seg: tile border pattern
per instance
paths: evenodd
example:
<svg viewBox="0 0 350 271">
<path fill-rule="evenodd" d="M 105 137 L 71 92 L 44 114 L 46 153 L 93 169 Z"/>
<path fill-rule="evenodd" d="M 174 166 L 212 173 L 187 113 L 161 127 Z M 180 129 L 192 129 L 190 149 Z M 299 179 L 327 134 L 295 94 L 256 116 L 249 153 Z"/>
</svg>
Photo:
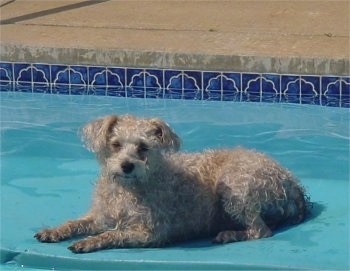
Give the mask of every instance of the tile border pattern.
<svg viewBox="0 0 350 271">
<path fill-rule="evenodd" d="M 156 98 L 204 100 L 250 102 L 276 102 L 310 104 L 350 108 L 350 76 L 281 74 L 271 73 L 257 73 L 214 71 L 185 70 L 102 66 L 67 65 L 38 63 L 0 62 L 0 85 L 1 91 L 13 91 L 75 95 L 100 95 L 122 97 Z"/>
</svg>

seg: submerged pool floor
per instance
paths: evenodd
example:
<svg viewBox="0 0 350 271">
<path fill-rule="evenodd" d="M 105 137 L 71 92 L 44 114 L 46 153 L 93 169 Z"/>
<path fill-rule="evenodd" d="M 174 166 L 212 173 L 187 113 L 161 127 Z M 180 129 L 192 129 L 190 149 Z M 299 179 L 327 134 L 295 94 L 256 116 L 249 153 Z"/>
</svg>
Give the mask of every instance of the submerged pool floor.
<svg viewBox="0 0 350 271">
<path fill-rule="evenodd" d="M 214 269 L 270 270 L 275 269 L 349 269 L 349 113 L 347 109 L 302 105 L 264 104 L 190 101 L 129 99 L 105 97 L 66 96 L 14 93 L 0 93 L 1 101 L 1 269 L 29 268 L 98 270 L 135 269 L 195 269 L 199 270 Z M 183 151 L 197 151 L 207 148 L 233 147 L 238 145 L 259 150 L 267 153 L 293 172 L 306 188 L 314 206 L 310 218 L 303 224 L 276 232 L 272 238 L 222 245 L 214 245 L 208 240 L 183 243 L 160 249 L 114 249 L 79 255 L 72 254 L 67 248 L 72 241 L 52 244 L 39 243 L 33 237 L 36 231 L 47 226 L 54 226 L 83 214 L 88 210 L 95 181 L 99 173 L 99 167 L 93 155 L 84 149 L 77 133 L 78 129 L 91 119 L 113 113 L 163 117 L 183 139 Z"/>
</svg>

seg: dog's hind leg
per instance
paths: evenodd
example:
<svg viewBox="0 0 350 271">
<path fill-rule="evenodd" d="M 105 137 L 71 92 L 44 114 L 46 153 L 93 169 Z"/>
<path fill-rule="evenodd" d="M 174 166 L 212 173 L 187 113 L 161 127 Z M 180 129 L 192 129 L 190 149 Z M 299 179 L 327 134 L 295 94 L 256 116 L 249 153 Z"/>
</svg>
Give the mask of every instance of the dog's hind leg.
<svg viewBox="0 0 350 271">
<path fill-rule="evenodd" d="M 225 243 L 241 241 L 271 237 L 272 233 L 268 226 L 263 221 L 260 216 L 257 216 L 250 224 L 245 230 L 237 230 L 239 231 L 232 230 L 228 230 L 219 232 L 215 238 L 213 240 L 214 243 Z"/>
<path fill-rule="evenodd" d="M 271 230 L 264 221 L 261 215 L 261 207 L 259 203 L 251 201 L 250 190 L 251 190 L 247 185 L 251 177 L 248 175 L 236 177 L 236 182 L 231 182 L 233 175 L 223 175 L 219 182 L 217 183 L 216 190 L 220 199 L 222 207 L 222 211 L 232 220 L 232 229 L 224 227 L 224 230 L 218 233 L 212 242 L 219 243 L 224 243 L 240 241 L 270 237 L 272 234 Z"/>
</svg>

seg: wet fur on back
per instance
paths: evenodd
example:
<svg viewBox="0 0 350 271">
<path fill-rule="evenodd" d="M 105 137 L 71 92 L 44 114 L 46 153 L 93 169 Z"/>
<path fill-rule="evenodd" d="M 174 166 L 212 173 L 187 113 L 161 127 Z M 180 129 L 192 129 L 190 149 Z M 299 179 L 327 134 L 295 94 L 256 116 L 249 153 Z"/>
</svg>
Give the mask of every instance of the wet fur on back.
<svg viewBox="0 0 350 271">
<path fill-rule="evenodd" d="M 83 130 L 83 138 L 87 147 L 96 154 L 101 166 L 101 175 L 97 183 L 91 209 L 86 215 L 79 219 L 67 222 L 56 228 L 42 230 L 34 236 L 41 242 L 57 242 L 79 236 L 90 236 L 73 244 L 68 248 L 75 253 L 85 253 L 107 248 L 130 247 L 158 247 L 175 242 L 194 239 L 200 237 L 213 237 L 215 243 L 224 243 L 268 237 L 272 235 L 272 230 L 281 226 L 297 224 L 303 221 L 307 213 L 308 202 L 303 188 L 292 174 L 266 155 L 242 148 L 215 150 L 209 150 L 199 153 L 179 153 L 180 139 L 165 122 L 159 119 L 144 119 L 126 115 L 124 116 L 108 116 L 88 123 Z"/>
</svg>

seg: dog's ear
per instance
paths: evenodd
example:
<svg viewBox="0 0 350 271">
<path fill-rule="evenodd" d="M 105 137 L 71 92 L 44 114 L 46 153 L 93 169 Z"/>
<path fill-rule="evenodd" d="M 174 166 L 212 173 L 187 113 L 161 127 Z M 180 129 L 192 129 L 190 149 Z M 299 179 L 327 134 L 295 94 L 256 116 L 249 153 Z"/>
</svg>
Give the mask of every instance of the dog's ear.
<svg viewBox="0 0 350 271">
<path fill-rule="evenodd" d="M 81 131 L 82 135 L 82 140 L 87 148 L 93 152 L 98 153 L 102 151 L 106 147 L 108 138 L 113 128 L 117 123 L 119 119 L 118 116 L 112 115 L 103 118 L 92 121 L 84 126 Z"/>
<path fill-rule="evenodd" d="M 181 143 L 180 139 L 176 133 L 169 127 L 169 125 L 160 119 L 156 118 L 150 120 L 150 122 L 152 126 L 151 132 L 161 144 L 161 146 L 165 149 L 169 151 L 178 151 L 180 148 Z"/>
</svg>

